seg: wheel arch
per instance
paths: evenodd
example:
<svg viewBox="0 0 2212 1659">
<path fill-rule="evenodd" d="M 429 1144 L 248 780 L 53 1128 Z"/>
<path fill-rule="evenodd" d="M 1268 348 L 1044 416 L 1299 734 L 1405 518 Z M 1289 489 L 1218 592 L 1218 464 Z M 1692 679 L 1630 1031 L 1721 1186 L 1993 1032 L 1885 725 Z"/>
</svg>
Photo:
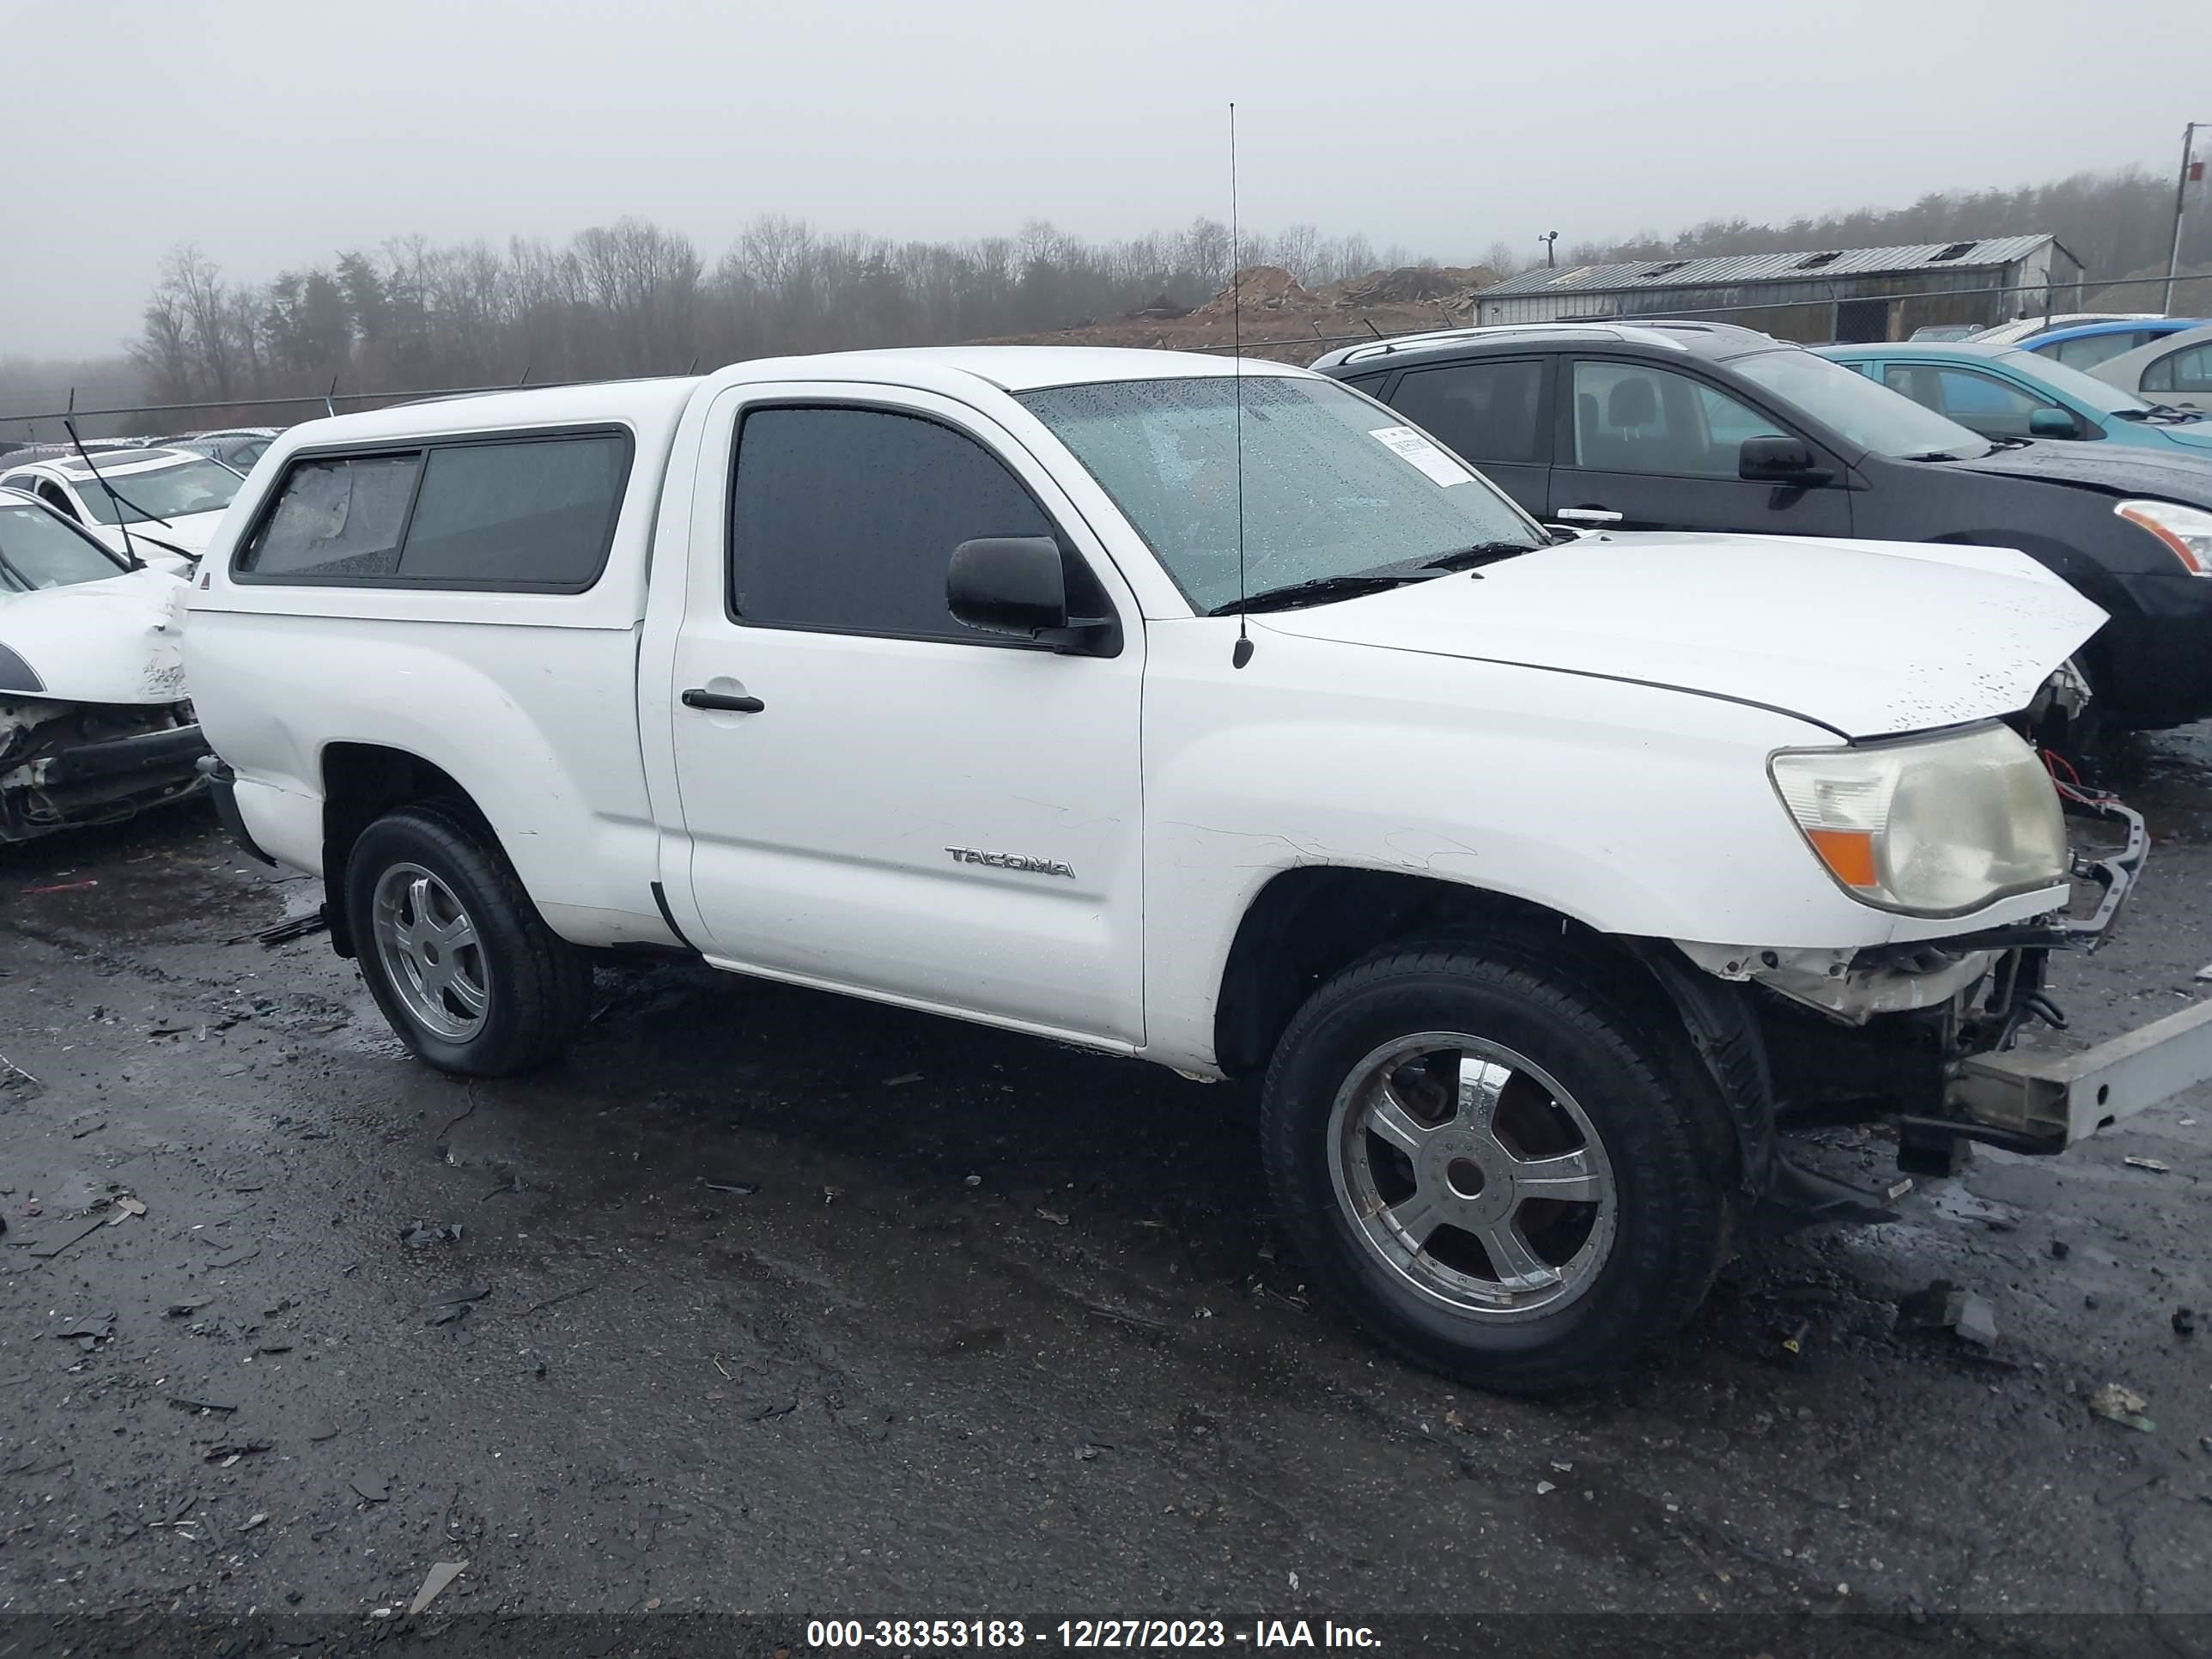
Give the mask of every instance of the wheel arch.
<svg viewBox="0 0 2212 1659">
<path fill-rule="evenodd" d="M 1747 1188 L 1764 1185 L 1772 1156 L 1774 1099 L 1763 1032 L 1744 987 L 1712 979 L 1693 967 L 1669 941 L 1613 936 L 1536 902 L 1437 878 L 1339 866 L 1306 866 L 1282 871 L 1261 889 L 1240 919 L 1224 965 L 1215 1004 L 1214 1041 L 1217 1064 L 1232 1078 L 1261 1073 L 1297 1010 L 1322 983 L 1359 960 L 1387 947 L 1429 938 L 1496 941 L 1582 978 L 1662 1043 L 1685 1075 L 1717 1089 L 1735 1128 L 1737 1172 Z"/>
<path fill-rule="evenodd" d="M 357 953 L 344 897 L 350 852 L 364 830 L 387 812 L 416 802 L 437 801 L 458 814 L 493 848 L 499 841 L 489 817 L 467 790 L 446 770 L 418 755 L 394 746 L 347 741 L 326 744 L 320 757 L 323 808 L 323 872 L 325 908 L 333 948 L 343 957 Z"/>
</svg>

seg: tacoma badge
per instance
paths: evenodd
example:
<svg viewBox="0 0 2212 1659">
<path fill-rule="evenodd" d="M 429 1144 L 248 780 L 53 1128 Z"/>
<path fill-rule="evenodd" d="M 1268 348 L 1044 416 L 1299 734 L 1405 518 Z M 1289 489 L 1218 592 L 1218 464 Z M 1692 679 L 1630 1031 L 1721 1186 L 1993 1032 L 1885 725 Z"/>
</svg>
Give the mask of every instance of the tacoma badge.
<svg viewBox="0 0 2212 1659">
<path fill-rule="evenodd" d="M 956 862 L 981 865 L 1041 874 L 1073 878 L 1073 868 L 1065 862 L 1003 853 L 948 846 L 945 849 Z"/>
</svg>

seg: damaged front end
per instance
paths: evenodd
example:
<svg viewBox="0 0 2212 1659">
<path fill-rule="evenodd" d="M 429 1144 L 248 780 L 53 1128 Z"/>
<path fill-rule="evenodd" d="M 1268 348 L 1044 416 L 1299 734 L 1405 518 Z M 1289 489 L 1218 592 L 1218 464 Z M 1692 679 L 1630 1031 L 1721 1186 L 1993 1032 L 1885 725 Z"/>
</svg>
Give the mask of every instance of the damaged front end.
<svg viewBox="0 0 2212 1659">
<path fill-rule="evenodd" d="M 0 844 L 30 840 L 70 827 L 113 822 L 204 788 L 196 764 L 207 751 L 183 684 L 181 635 L 189 589 L 177 578 L 150 568 L 126 568 L 76 526 L 27 496 L 0 490 Z"/>
<path fill-rule="evenodd" d="M 1738 988 L 1765 1055 L 1771 1126 L 1780 1131 L 1886 1118 L 1897 1128 L 1899 1168 L 1914 1174 L 1954 1174 L 1972 1142 L 2033 1154 L 2049 1154 L 2212 1078 L 2212 1002 L 2201 1003 L 2095 1048 L 2072 1053 L 2019 1046 L 2022 1035 L 2037 1025 L 2063 1031 L 2067 1020 L 2045 988 L 2053 951 L 2095 951 L 2110 934 L 2146 859 L 2148 841 L 2140 817 L 2112 799 L 2072 788 L 2065 793 L 2069 818 L 2100 823 L 2110 845 L 2074 854 L 2072 903 L 2039 918 L 1938 939 L 1844 950 L 1767 950 L 1677 942 L 1679 950 L 1715 981 Z M 1871 1214 L 1883 1195 L 1869 1193 L 1854 1213 Z M 1787 1197 L 1790 1182 L 1776 1181 L 1769 1195 Z M 1776 1171 L 1801 1176 L 1778 1155 Z"/>
<path fill-rule="evenodd" d="M 2014 804 L 1983 822 L 1991 848 L 2014 838 L 2048 848 L 2048 861 L 2026 868 L 2054 901 L 2039 915 L 1934 938 L 1831 950 L 1673 942 L 1693 970 L 1662 971 L 1736 1117 L 1750 1188 L 1797 1218 L 1875 1218 L 1901 1188 L 1862 1189 L 1805 1171 L 1773 1144 L 1777 1132 L 1882 1119 L 1897 1129 L 1899 1168 L 1915 1174 L 1954 1174 L 1973 1142 L 2047 1155 L 2212 1078 L 2212 1002 L 2201 1003 L 2084 1052 L 2021 1045 L 2034 1026 L 2063 1032 L 2068 1022 L 2045 987 L 2053 951 L 2094 951 L 2112 933 L 2149 851 L 2142 818 L 2112 796 L 2081 787 L 2053 741 L 2083 731 L 2089 690 L 2070 661 L 2054 670 L 2029 706 L 2002 723 L 2017 736 L 2010 790 L 1989 798 Z M 1776 783 L 1816 853 L 1863 902 L 1920 915 L 1885 885 L 1871 841 L 1850 842 L 1847 810 L 1864 810 L 1866 793 L 1810 794 L 1785 766 L 1828 767 L 1840 778 L 1868 748 L 1777 757 Z M 2049 781 L 2052 793 L 2021 793 L 2021 768 Z M 1900 740 L 1933 753 L 1942 738 Z M 2002 761 L 2002 738 L 1983 743 Z M 2022 837 L 2026 819 L 2045 827 Z"/>
<path fill-rule="evenodd" d="M 205 787 L 196 763 L 208 750 L 188 701 L 155 704 L 104 704 L 0 696 L 0 843 L 27 841 L 70 827 L 119 821 L 152 806 L 182 799 Z"/>
</svg>

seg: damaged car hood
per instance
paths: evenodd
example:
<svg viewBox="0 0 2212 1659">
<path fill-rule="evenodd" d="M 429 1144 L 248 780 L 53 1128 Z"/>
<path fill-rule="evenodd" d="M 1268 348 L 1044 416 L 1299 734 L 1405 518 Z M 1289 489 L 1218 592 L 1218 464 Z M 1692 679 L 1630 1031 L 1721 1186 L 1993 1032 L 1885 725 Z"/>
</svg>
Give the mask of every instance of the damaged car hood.
<svg viewBox="0 0 2212 1659">
<path fill-rule="evenodd" d="M 106 544 L 118 551 L 133 553 L 151 568 L 173 574 L 189 577 L 196 562 L 205 551 L 225 514 L 224 510 L 173 517 L 165 523 L 145 521 L 131 524 L 127 538 L 120 526 L 101 524 L 85 526 Z"/>
<path fill-rule="evenodd" d="M 1251 627 L 1377 647 L 1468 658 L 1640 683 L 1778 708 L 1857 738 L 1918 731 L 2010 714 L 2027 706 L 2045 678 L 2102 624 L 2106 613 L 2021 553 L 1978 547 L 1661 532 L 1606 533 L 1508 558 L 1469 575 L 1455 574 L 1349 601 L 1252 617 Z"/>
<path fill-rule="evenodd" d="M 0 592 L 0 646 L 29 668 L 40 688 L 22 694 L 63 701 L 121 704 L 158 704 L 184 698 L 181 639 L 188 586 L 174 576 L 149 568 L 94 581 L 22 592 Z"/>
</svg>

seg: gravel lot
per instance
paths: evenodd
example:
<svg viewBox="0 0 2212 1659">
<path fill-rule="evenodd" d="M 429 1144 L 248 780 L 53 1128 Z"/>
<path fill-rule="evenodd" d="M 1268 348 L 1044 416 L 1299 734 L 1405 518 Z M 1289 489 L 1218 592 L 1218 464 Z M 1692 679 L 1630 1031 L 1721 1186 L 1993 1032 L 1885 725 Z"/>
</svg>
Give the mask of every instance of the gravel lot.
<svg viewBox="0 0 2212 1659">
<path fill-rule="evenodd" d="M 2151 1113 L 2057 1161 L 1983 1152 L 1963 1180 L 1921 1183 L 1899 1222 L 1754 1243 L 1684 1341 L 1631 1387 L 1548 1405 L 1480 1396 L 1398 1365 L 1307 1297 L 1269 1231 L 1248 1092 L 929 1018 L 676 967 L 608 969 L 589 1036 L 556 1073 L 471 1088 L 410 1062 L 324 939 L 234 942 L 313 904 L 319 890 L 243 868 L 198 808 L 0 855 L 0 1652 L 337 1652 L 380 1638 L 460 1652 L 539 1638 L 524 1615 L 640 1615 L 568 1624 L 536 1651 L 804 1650 L 806 1620 L 835 1617 L 1023 1619 L 1032 1632 L 1083 1617 L 1225 1619 L 1232 1649 L 1264 1618 L 1375 1624 L 1398 1653 L 1471 1644 L 1473 1627 L 1409 1618 L 1533 1614 L 1711 1615 L 1660 1626 L 1716 1651 L 1779 1629 L 1889 1652 L 1905 1630 L 1942 1651 L 2063 1651 L 2102 1641 L 2202 1651 L 2212 1611 L 2212 1247 L 2202 1222 L 2212 1093 Z M 2212 732 L 2141 743 L 2118 766 L 2161 839 L 2119 939 L 2056 974 L 2078 1037 L 2098 1040 L 2212 988 Z M 2001 1332 L 1994 1351 L 1895 1329 L 1897 1297 L 1941 1277 L 1988 1299 Z M 1826 1138 L 1830 1166 L 1879 1175 L 1893 1148 L 1856 1130 Z M 2144 1397 L 2152 1432 L 2099 1419 L 2085 1401 L 2107 1382 Z M 439 1561 L 468 1565 L 413 1621 L 405 1608 Z"/>
</svg>

